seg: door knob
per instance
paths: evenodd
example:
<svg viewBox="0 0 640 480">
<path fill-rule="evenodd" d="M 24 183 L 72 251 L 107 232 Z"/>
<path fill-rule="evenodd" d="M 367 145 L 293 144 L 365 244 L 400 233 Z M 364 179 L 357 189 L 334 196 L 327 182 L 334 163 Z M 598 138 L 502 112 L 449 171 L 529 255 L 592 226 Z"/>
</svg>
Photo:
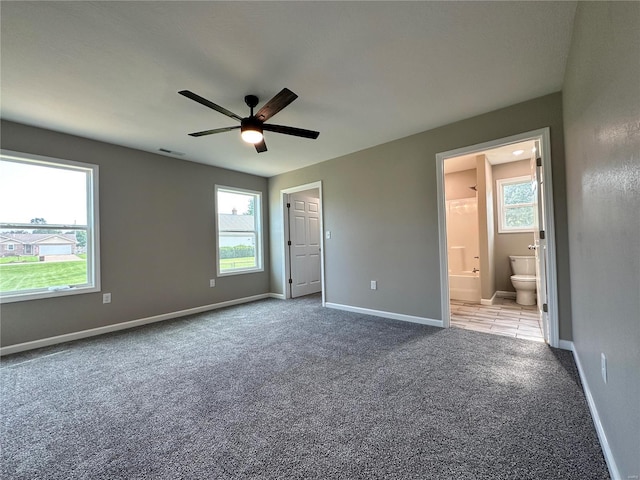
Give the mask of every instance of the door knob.
<svg viewBox="0 0 640 480">
<path fill-rule="evenodd" d="M 535 245 L 529 245 L 528 248 L 530 250 L 536 250 L 537 248 L 537 246 Z"/>
</svg>

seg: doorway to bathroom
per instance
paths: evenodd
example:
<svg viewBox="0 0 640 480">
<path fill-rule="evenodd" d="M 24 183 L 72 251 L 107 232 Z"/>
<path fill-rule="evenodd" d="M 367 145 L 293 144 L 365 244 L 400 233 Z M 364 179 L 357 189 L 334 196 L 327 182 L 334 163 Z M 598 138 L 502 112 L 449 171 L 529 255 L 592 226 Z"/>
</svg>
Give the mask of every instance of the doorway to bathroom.
<svg viewBox="0 0 640 480">
<path fill-rule="evenodd" d="M 549 343 L 552 347 L 559 345 L 552 193 L 550 160 L 549 129 L 542 129 L 481 144 L 440 153 L 436 156 L 437 166 L 438 200 L 443 325 Z"/>
</svg>

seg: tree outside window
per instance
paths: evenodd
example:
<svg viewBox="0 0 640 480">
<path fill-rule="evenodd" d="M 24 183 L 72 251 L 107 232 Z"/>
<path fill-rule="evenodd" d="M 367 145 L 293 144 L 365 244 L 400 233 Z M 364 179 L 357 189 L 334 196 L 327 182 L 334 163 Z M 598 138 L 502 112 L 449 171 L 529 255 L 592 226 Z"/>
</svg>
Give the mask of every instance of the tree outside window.
<svg viewBox="0 0 640 480">
<path fill-rule="evenodd" d="M 497 199 L 499 219 L 498 228 L 499 233 L 526 232 L 532 232 L 534 228 L 535 217 L 534 212 L 534 194 L 530 176 L 497 180 Z"/>
</svg>

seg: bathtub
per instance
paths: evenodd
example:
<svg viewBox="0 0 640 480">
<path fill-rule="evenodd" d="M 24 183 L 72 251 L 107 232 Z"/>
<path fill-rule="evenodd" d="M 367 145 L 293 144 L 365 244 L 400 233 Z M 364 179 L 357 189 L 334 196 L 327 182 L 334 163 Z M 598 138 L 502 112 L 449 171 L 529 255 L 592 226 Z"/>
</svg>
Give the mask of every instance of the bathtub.
<svg viewBox="0 0 640 480">
<path fill-rule="evenodd" d="M 449 281 L 450 299 L 464 301 L 480 303 L 481 298 L 481 285 L 478 271 L 475 273 L 471 271 L 463 271 L 456 274 L 449 274 Z"/>
</svg>

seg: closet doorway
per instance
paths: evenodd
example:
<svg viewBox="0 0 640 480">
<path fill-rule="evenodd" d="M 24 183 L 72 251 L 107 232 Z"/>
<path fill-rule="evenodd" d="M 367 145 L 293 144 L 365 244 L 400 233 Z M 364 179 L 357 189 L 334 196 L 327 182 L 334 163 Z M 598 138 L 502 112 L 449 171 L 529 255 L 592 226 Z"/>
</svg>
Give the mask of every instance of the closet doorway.
<svg viewBox="0 0 640 480">
<path fill-rule="evenodd" d="M 282 196 L 284 235 L 284 290 L 286 298 L 293 298 L 322 292 L 324 305 L 324 269 L 322 211 L 322 195 L 321 182 L 298 186 L 281 191 Z"/>
</svg>

